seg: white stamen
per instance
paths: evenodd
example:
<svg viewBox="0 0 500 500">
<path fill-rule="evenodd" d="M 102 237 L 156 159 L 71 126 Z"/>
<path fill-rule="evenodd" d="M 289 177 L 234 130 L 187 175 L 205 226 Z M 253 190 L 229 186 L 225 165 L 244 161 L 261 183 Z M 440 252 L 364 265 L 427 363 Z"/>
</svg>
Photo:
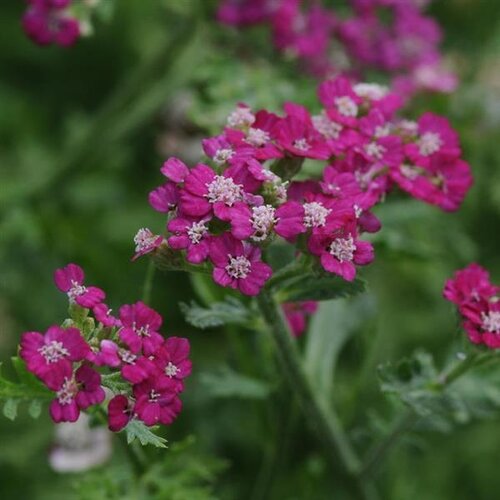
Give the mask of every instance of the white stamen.
<svg viewBox="0 0 500 500">
<path fill-rule="evenodd" d="M 322 205 L 320 202 L 312 202 L 310 203 L 305 203 L 304 206 L 305 213 L 304 218 L 304 225 L 309 228 L 316 227 L 321 227 L 325 225 L 327 216 L 330 214 L 331 210 Z"/>
<path fill-rule="evenodd" d="M 298 139 L 293 142 L 293 147 L 301 151 L 306 151 L 311 148 L 308 142 L 305 138 L 300 138 L 302 139 Z"/>
<path fill-rule="evenodd" d="M 341 262 L 352 262 L 356 248 L 352 235 L 347 238 L 338 238 L 334 240 L 331 244 L 329 248 L 329 253 L 339 260 Z"/>
<path fill-rule="evenodd" d="M 161 397 L 161 393 L 156 392 L 153 388 L 150 392 L 149 397 L 149 402 L 157 402 L 160 397 Z"/>
<path fill-rule="evenodd" d="M 252 217 L 251 221 L 255 232 L 252 236 L 252 239 L 256 241 L 261 241 L 266 239 L 273 226 L 279 221 L 275 216 L 275 209 L 270 205 L 260 205 L 262 206 L 252 207 Z"/>
<path fill-rule="evenodd" d="M 401 172 L 407 179 L 413 180 L 417 178 L 419 174 L 415 167 L 412 166 L 407 164 L 404 164 L 400 166 Z"/>
<path fill-rule="evenodd" d="M 230 206 L 242 198 L 242 186 L 235 184 L 232 178 L 228 178 L 217 175 L 211 183 L 207 185 L 208 191 L 207 196 L 209 203 L 223 202 Z"/>
<path fill-rule="evenodd" d="M 54 363 L 65 357 L 69 356 L 69 351 L 64 347 L 63 343 L 54 340 L 38 349 L 38 351 L 45 359 L 47 363 Z"/>
<path fill-rule="evenodd" d="M 230 114 L 227 119 L 227 125 L 232 128 L 243 128 L 249 126 L 254 123 L 255 117 L 248 107 L 244 106 L 239 106 L 232 112 Z"/>
<path fill-rule="evenodd" d="M 383 158 L 385 151 L 386 153 L 386 148 L 383 146 L 375 142 L 371 142 L 365 146 L 365 150 L 368 155 L 373 158 L 377 160 L 381 160 Z"/>
<path fill-rule="evenodd" d="M 488 314 L 482 313 L 482 326 L 483 330 L 491 333 L 500 334 L 500 311 L 490 311 Z"/>
<path fill-rule="evenodd" d="M 177 375 L 178 372 L 180 371 L 178 367 L 171 362 L 169 362 L 165 368 L 165 374 L 169 377 L 171 378 Z"/>
<path fill-rule="evenodd" d="M 224 148 L 226 149 L 221 149 L 217 150 L 213 158 L 213 161 L 219 166 L 223 165 L 224 164 L 233 157 L 234 153 L 233 149 L 228 148 Z"/>
<path fill-rule="evenodd" d="M 385 86 L 377 84 L 363 83 L 359 83 L 353 86 L 354 91 L 359 97 L 366 98 L 373 100 L 379 100 L 388 94 L 389 89 Z"/>
<path fill-rule="evenodd" d="M 324 111 L 319 115 L 313 116 L 312 120 L 314 128 L 327 139 L 338 139 L 339 135 L 343 128 L 341 125 L 333 121 L 328 117 Z"/>
<path fill-rule="evenodd" d="M 428 156 L 433 154 L 440 150 L 443 143 L 439 134 L 432 132 L 425 132 L 420 138 L 417 143 L 419 147 L 420 154 L 424 156 Z"/>
<path fill-rule="evenodd" d="M 136 246 L 135 249 L 136 252 L 141 252 L 150 249 L 155 243 L 158 237 L 158 236 L 153 234 L 148 228 L 141 228 L 137 233 L 134 238 L 134 242 Z"/>
<path fill-rule="evenodd" d="M 343 96 L 335 99 L 335 104 L 339 113 L 345 116 L 350 117 L 356 117 L 358 113 L 358 107 L 356 103 L 355 103 L 353 99 L 347 96 Z"/>
<path fill-rule="evenodd" d="M 135 320 L 132 324 L 132 327 L 134 331 L 138 336 L 143 337 L 150 337 L 149 326 L 149 324 L 147 324 L 138 328 L 136 323 Z"/>
<path fill-rule="evenodd" d="M 71 286 L 70 290 L 68 290 L 67 294 L 70 300 L 74 301 L 76 297 L 83 295 L 87 290 L 87 288 L 73 280 L 71 282 Z"/>
<path fill-rule="evenodd" d="M 255 147 L 259 147 L 264 145 L 270 141 L 270 135 L 265 131 L 261 129 L 255 128 L 250 128 L 246 137 L 245 142 Z"/>
<path fill-rule="evenodd" d="M 208 229 L 204 221 L 194 222 L 188 230 L 187 229 L 187 234 L 192 244 L 198 244 L 202 240 L 204 236 L 208 231 Z"/>
<path fill-rule="evenodd" d="M 74 397 L 77 392 L 77 387 L 75 383 L 72 379 L 65 378 L 64 382 L 61 388 L 57 391 L 56 395 L 58 402 L 62 405 L 68 405 L 73 401 Z"/>
<path fill-rule="evenodd" d="M 123 362 L 130 365 L 135 364 L 135 361 L 138 357 L 129 351 L 124 349 L 119 349 L 118 353 L 120 357 Z"/>
<path fill-rule="evenodd" d="M 247 258 L 243 256 L 239 256 L 235 257 L 229 256 L 229 264 L 225 268 L 226 272 L 233 278 L 238 279 L 246 279 L 251 269 L 251 262 Z"/>
</svg>

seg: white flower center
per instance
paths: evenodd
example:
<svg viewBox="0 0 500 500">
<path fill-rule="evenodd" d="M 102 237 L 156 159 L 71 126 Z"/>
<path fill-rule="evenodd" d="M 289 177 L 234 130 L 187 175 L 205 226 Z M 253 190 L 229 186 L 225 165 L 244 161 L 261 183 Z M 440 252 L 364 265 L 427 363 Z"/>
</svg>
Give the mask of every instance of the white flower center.
<svg viewBox="0 0 500 500">
<path fill-rule="evenodd" d="M 224 164 L 233 157 L 234 153 L 233 149 L 228 148 L 224 148 L 226 149 L 221 149 L 217 150 L 213 158 L 213 160 L 216 164 L 220 166 Z"/>
<path fill-rule="evenodd" d="M 209 203 L 222 202 L 230 206 L 242 198 L 242 186 L 235 184 L 232 178 L 228 178 L 218 175 L 217 175 L 211 183 L 207 185 L 208 191 L 207 196 Z"/>
<path fill-rule="evenodd" d="M 65 378 L 64 382 L 61 388 L 57 391 L 56 395 L 58 402 L 62 405 L 68 405 L 73 401 L 74 397 L 77 392 L 77 387 L 73 380 Z"/>
<path fill-rule="evenodd" d="M 138 336 L 143 337 L 150 337 L 149 326 L 149 324 L 144 325 L 138 328 L 136 323 L 135 320 L 132 324 L 132 327 L 134 331 Z"/>
<path fill-rule="evenodd" d="M 413 180 L 417 178 L 419 174 L 417 170 L 412 166 L 407 164 L 403 164 L 400 168 L 403 175 L 410 180 Z"/>
<path fill-rule="evenodd" d="M 71 282 L 72 287 L 68 290 L 67 294 L 70 300 L 74 301 L 75 298 L 84 294 L 87 290 L 87 288 L 73 280 Z"/>
<path fill-rule="evenodd" d="M 308 142 L 305 138 L 300 138 L 302 139 L 298 139 L 293 142 L 293 147 L 297 149 L 302 151 L 306 151 L 311 148 Z"/>
<path fill-rule="evenodd" d="M 243 256 L 239 256 L 235 257 L 229 256 L 229 264 L 225 268 L 226 272 L 233 278 L 238 279 L 245 279 L 249 275 L 251 268 L 251 262 L 247 258 Z"/>
<path fill-rule="evenodd" d="M 428 156 L 433 154 L 440 150 L 442 143 L 441 137 L 438 133 L 430 132 L 425 132 L 420 138 L 417 143 L 419 147 L 420 154 L 424 156 Z"/>
<path fill-rule="evenodd" d="M 482 316 L 482 328 L 486 331 L 492 333 L 500 334 L 500 311 L 491 311 L 487 314 L 483 313 Z"/>
<path fill-rule="evenodd" d="M 330 214 L 331 210 L 327 208 L 319 202 L 312 202 L 310 203 L 305 203 L 304 206 L 305 213 L 304 218 L 304 225 L 309 228 L 316 227 L 321 227 L 325 225 L 327 216 Z"/>
<path fill-rule="evenodd" d="M 192 244 L 198 244 L 202 240 L 204 236 L 208 231 L 207 227 L 203 221 L 198 222 L 194 222 L 191 226 L 187 231 L 187 234 Z"/>
<path fill-rule="evenodd" d="M 248 107 L 242 106 L 237 108 L 232 112 L 231 112 L 227 119 L 227 125 L 232 128 L 243 128 L 249 126 L 254 123 L 255 117 Z"/>
<path fill-rule="evenodd" d="M 341 262 L 352 262 L 354 255 L 354 251 L 356 250 L 356 246 L 351 235 L 347 238 L 338 238 L 334 240 L 331 244 L 329 248 L 329 253 L 336 258 Z"/>
<path fill-rule="evenodd" d="M 383 158 L 385 151 L 386 153 L 386 148 L 383 146 L 375 142 L 371 142 L 365 146 L 365 150 L 368 155 L 373 158 L 377 160 L 381 160 Z"/>
<path fill-rule="evenodd" d="M 403 134 L 412 136 L 417 134 L 418 132 L 418 125 L 415 121 L 409 120 L 403 120 L 399 122 L 398 127 L 403 133 Z"/>
<path fill-rule="evenodd" d="M 245 141 L 252 146 L 259 147 L 264 145 L 270 141 L 270 135 L 265 131 L 261 129 L 257 128 L 249 128 L 247 136 Z"/>
<path fill-rule="evenodd" d="M 118 353 L 120 357 L 123 362 L 130 365 L 135 364 L 135 360 L 137 359 L 137 356 L 133 354 L 129 351 L 125 349 L 119 349 Z"/>
<path fill-rule="evenodd" d="M 389 90 L 388 87 L 382 85 L 376 84 L 364 83 L 361 83 L 354 85 L 353 90 L 359 97 L 366 98 L 373 100 L 379 100 L 386 96 Z"/>
<path fill-rule="evenodd" d="M 165 368 L 165 374 L 169 377 L 171 378 L 177 375 L 178 372 L 180 371 L 178 367 L 171 362 L 169 362 Z"/>
<path fill-rule="evenodd" d="M 64 347 L 63 343 L 54 340 L 38 349 L 38 351 L 45 359 L 47 363 L 54 363 L 65 357 L 69 356 L 69 351 Z"/>
<path fill-rule="evenodd" d="M 391 126 L 390 124 L 386 124 L 384 125 L 380 125 L 375 128 L 374 135 L 376 138 L 385 137 L 389 135 L 391 131 Z"/>
<path fill-rule="evenodd" d="M 157 238 L 157 236 L 152 233 L 149 229 L 145 228 L 141 228 L 137 233 L 134 238 L 134 242 L 136 246 L 135 249 L 136 252 L 140 252 L 151 248 L 154 244 Z"/>
<path fill-rule="evenodd" d="M 256 241 L 261 241 L 266 239 L 274 224 L 275 224 L 279 221 L 275 216 L 275 209 L 270 205 L 261 205 L 263 206 L 252 207 L 252 217 L 251 222 L 255 232 L 252 236 L 252 239 Z"/>
<path fill-rule="evenodd" d="M 338 139 L 340 133 L 343 128 L 341 125 L 333 121 L 328 117 L 324 111 L 320 115 L 316 115 L 312 117 L 313 126 L 323 136 L 328 139 Z"/>
<path fill-rule="evenodd" d="M 355 204 L 354 203 L 353 208 L 355 213 L 355 217 L 358 219 L 360 218 L 363 212 L 363 210 L 359 205 Z"/>
<path fill-rule="evenodd" d="M 149 394 L 149 402 L 153 403 L 157 402 L 160 397 L 161 397 L 161 393 L 156 392 L 154 389 L 152 389 Z"/>
<path fill-rule="evenodd" d="M 358 113 L 358 107 L 354 100 L 348 96 L 343 96 L 335 99 L 335 104 L 339 113 L 347 117 L 356 117 Z"/>
</svg>

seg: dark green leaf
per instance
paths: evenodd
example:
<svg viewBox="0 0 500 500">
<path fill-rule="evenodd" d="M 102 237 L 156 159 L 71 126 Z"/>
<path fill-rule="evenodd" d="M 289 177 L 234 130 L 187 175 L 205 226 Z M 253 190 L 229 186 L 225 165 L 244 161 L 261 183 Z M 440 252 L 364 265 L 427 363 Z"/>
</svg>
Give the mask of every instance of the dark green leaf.
<svg viewBox="0 0 500 500">
<path fill-rule="evenodd" d="M 213 327 L 221 326 L 225 324 L 242 324 L 246 322 L 251 318 L 248 309 L 238 300 L 229 296 L 224 301 L 213 304 L 207 308 L 201 307 L 194 301 L 189 305 L 181 302 L 180 306 L 181 310 L 184 314 L 187 322 L 196 327 L 203 329 Z"/>
<path fill-rule="evenodd" d="M 142 422 L 133 418 L 126 427 L 125 430 L 127 437 L 127 441 L 128 445 L 137 439 L 144 446 L 149 444 L 159 448 L 167 448 L 166 444 L 167 440 L 155 434 L 151 429 L 156 429 L 154 428 L 149 428 Z"/>
</svg>

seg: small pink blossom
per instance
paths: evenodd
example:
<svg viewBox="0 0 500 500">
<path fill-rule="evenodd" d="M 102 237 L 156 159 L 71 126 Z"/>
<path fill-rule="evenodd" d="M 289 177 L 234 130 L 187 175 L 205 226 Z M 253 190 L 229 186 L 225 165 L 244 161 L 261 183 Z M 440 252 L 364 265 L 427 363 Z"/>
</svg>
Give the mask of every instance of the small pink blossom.
<svg viewBox="0 0 500 500">
<path fill-rule="evenodd" d="M 86 308 L 91 308 L 103 301 L 105 298 L 105 294 L 101 289 L 92 286 L 88 287 L 83 285 L 84 279 L 84 272 L 80 266 L 71 263 L 65 267 L 56 270 L 54 274 L 54 280 L 57 287 L 62 291 L 67 293 L 70 302 L 75 302 L 79 305 Z"/>
</svg>

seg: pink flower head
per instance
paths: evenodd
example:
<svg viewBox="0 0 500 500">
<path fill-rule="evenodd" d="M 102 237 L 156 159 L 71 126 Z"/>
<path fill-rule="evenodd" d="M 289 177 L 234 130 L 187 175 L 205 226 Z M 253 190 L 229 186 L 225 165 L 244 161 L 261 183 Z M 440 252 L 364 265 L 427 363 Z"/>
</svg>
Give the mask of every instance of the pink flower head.
<svg viewBox="0 0 500 500">
<path fill-rule="evenodd" d="M 206 260 L 209 252 L 209 238 L 210 240 L 208 225 L 209 221 L 208 217 L 204 219 L 177 217 L 168 222 L 167 228 L 172 235 L 168 239 L 168 243 L 171 248 L 177 250 L 187 250 L 186 257 L 187 261 L 194 264 L 198 264 Z"/>
<path fill-rule="evenodd" d="M 68 371 L 71 372 L 73 362 L 83 361 L 89 353 L 90 349 L 88 345 L 77 328 L 70 328 L 64 329 L 58 326 L 51 326 L 44 335 L 38 332 L 27 332 L 22 335 L 21 342 L 20 356 L 26 363 L 28 370 L 38 376 L 49 388 L 53 390 L 60 385 L 64 376 Z"/>
<path fill-rule="evenodd" d="M 469 165 L 461 159 L 449 160 L 438 155 L 431 159 L 428 169 L 409 164 L 404 164 L 390 170 L 390 176 L 402 189 L 416 198 L 437 206 L 446 211 L 456 211 L 459 207 L 473 183 L 473 180 Z"/>
<path fill-rule="evenodd" d="M 425 113 L 418 121 L 418 134 L 415 141 L 406 145 L 405 150 L 406 154 L 412 163 L 418 166 L 426 168 L 430 167 L 432 160 L 439 156 L 444 161 L 452 161 L 458 158 L 461 153 L 458 137 L 456 133 L 451 127 L 447 119 L 436 115 L 432 113 Z"/>
<path fill-rule="evenodd" d="M 178 381 L 178 391 L 184 390 L 182 380 L 191 374 L 192 364 L 189 359 L 190 345 L 188 340 L 184 338 L 174 337 L 169 337 L 158 350 L 154 358 L 154 362 L 158 372 L 170 378 Z"/>
<path fill-rule="evenodd" d="M 135 248 L 135 254 L 132 258 L 133 261 L 146 254 L 153 252 L 157 248 L 163 243 L 163 237 L 159 235 L 156 235 L 147 228 L 141 228 L 136 234 L 134 238 Z"/>
<path fill-rule="evenodd" d="M 142 349 L 146 355 L 153 354 L 162 343 L 164 338 L 158 333 L 162 323 L 162 317 L 156 312 L 140 301 L 132 305 L 125 305 L 120 308 L 120 318 L 122 326 L 119 332 L 120 339 L 128 346 L 133 353 L 137 353 Z"/>
<path fill-rule="evenodd" d="M 108 428 L 113 432 L 119 432 L 128 424 L 132 417 L 133 411 L 132 404 L 125 395 L 117 395 L 110 400 L 108 407 Z"/>
<path fill-rule="evenodd" d="M 307 318 L 317 311 L 318 305 L 316 301 L 303 301 L 305 302 L 289 303 L 284 303 L 282 306 L 284 311 L 290 328 L 293 335 L 297 337 L 301 335 L 305 331 Z"/>
<path fill-rule="evenodd" d="M 343 77 L 339 77 L 335 79 L 325 81 L 319 86 L 318 93 L 320 100 L 327 110 L 328 115 L 334 122 L 350 126 L 355 126 L 359 112 L 359 107 L 362 101 L 360 97 L 355 93 L 351 84 L 347 78 Z"/>
<path fill-rule="evenodd" d="M 57 387 L 52 388 L 56 391 L 56 397 L 51 403 L 49 407 L 49 412 L 52 419 L 55 423 L 66 422 L 74 422 L 79 419 L 80 409 L 76 401 L 76 397 L 78 393 L 78 386 L 73 376 L 71 368 L 68 367 L 64 369 L 63 377 L 60 381 Z"/>
<path fill-rule="evenodd" d="M 116 326 L 120 326 L 120 321 L 110 313 L 113 311 L 104 303 L 100 303 L 92 308 L 95 317 L 99 322 L 103 324 L 104 327 L 110 328 Z"/>
<path fill-rule="evenodd" d="M 354 217 L 350 220 L 346 221 L 334 216 L 322 230 L 316 232 L 309 238 L 308 247 L 311 252 L 319 257 L 322 265 L 325 270 L 343 277 L 346 281 L 353 281 L 356 275 L 356 265 L 365 265 L 370 263 L 374 260 L 373 248 L 371 243 L 357 239 L 357 231 L 356 222 Z"/>
<path fill-rule="evenodd" d="M 290 154 L 295 156 L 316 159 L 327 159 L 330 155 L 330 150 L 325 143 L 324 140 L 314 127 L 310 116 L 306 109 L 300 106 L 290 103 L 286 103 L 285 108 L 287 113 L 286 117 L 277 122 L 273 131 L 273 136 L 282 148 Z"/>
<path fill-rule="evenodd" d="M 78 389 L 76 396 L 76 402 L 80 409 L 85 409 L 90 406 L 102 403 L 105 398 L 105 394 L 104 390 L 101 386 L 101 375 L 87 364 L 83 364 L 75 373 L 75 379 Z"/>
<path fill-rule="evenodd" d="M 66 267 L 55 270 L 54 279 L 56 285 L 61 291 L 66 292 L 69 298 L 70 302 L 75 302 L 79 305 L 86 308 L 91 308 L 103 301 L 105 297 L 105 293 L 100 289 L 96 287 L 87 287 L 83 285 L 84 279 L 84 273 L 81 267 L 75 264 L 70 263 Z"/>
<path fill-rule="evenodd" d="M 459 307 L 466 303 L 487 301 L 500 292 L 500 287 L 491 284 L 488 271 L 475 263 L 473 263 L 465 268 L 456 272 L 453 278 L 446 281 L 443 293 L 444 298 L 452 302 Z"/>
<path fill-rule="evenodd" d="M 24 14 L 22 20 L 23 29 L 30 39 L 39 45 L 48 45 L 54 43 L 63 46 L 69 46 L 73 45 L 80 35 L 80 25 L 77 19 L 70 17 L 64 9 L 70 3 L 67 1 L 59 1 L 57 2 L 31 2 L 30 6 Z"/>
<path fill-rule="evenodd" d="M 292 201 L 283 204 L 276 208 L 269 204 L 250 207 L 243 202 L 237 203 L 231 212 L 231 234 L 236 238 L 241 240 L 250 238 L 253 242 L 260 242 L 265 240 L 271 235 L 272 231 L 286 239 L 293 238 L 306 230 L 303 223 L 304 211 L 302 204 Z"/>
<path fill-rule="evenodd" d="M 483 344 L 492 349 L 500 349 L 500 300 L 496 298 L 480 305 L 469 306 L 466 316 L 469 318 L 464 323 L 464 327 L 468 334 L 470 340 L 474 343 L 479 344 Z"/>
<path fill-rule="evenodd" d="M 121 362 L 121 358 L 119 356 L 119 348 L 117 344 L 111 340 L 107 339 L 103 339 L 100 343 L 100 349 L 92 348 L 91 352 L 87 356 L 87 360 L 97 366 L 103 366 L 116 367 L 120 366 Z"/>
<path fill-rule="evenodd" d="M 221 236 L 213 239 L 210 248 L 210 258 L 214 265 L 213 276 L 215 282 L 221 286 L 236 289 L 246 295 L 257 295 L 264 284 L 268 280 L 272 273 L 272 269 L 268 265 L 261 261 L 261 253 L 259 248 L 251 245 L 245 245 L 226 232 Z"/>
<path fill-rule="evenodd" d="M 202 144 L 205 154 L 212 159 L 215 164 L 220 167 L 229 165 L 250 159 L 253 155 L 253 150 L 252 146 L 243 143 L 236 149 L 233 148 L 231 143 L 224 133 L 219 136 L 203 139 Z"/>
<path fill-rule="evenodd" d="M 216 174 L 211 168 L 203 164 L 199 164 L 193 168 L 185 179 L 184 188 L 181 194 L 181 199 L 180 208 L 182 213 L 192 217 L 203 217 L 209 215 L 212 211 L 219 218 L 223 220 L 228 220 L 229 216 L 229 209 L 233 206 L 235 202 L 243 200 L 245 192 L 244 186 L 236 183 L 232 177 L 228 176 L 226 172 L 221 175 Z"/>
<path fill-rule="evenodd" d="M 172 423 L 180 412 L 182 405 L 180 400 L 177 395 L 178 384 L 176 380 L 166 376 L 159 376 L 161 377 L 151 378 L 133 387 L 133 392 L 136 400 L 134 411 L 137 415 L 146 425 L 151 426 L 159 423 L 167 425 Z"/>
<path fill-rule="evenodd" d="M 150 192 L 149 197 L 149 205 L 155 210 L 162 213 L 166 213 L 175 209 L 179 201 L 179 188 L 172 182 L 168 182 Z"/>
</svg>

